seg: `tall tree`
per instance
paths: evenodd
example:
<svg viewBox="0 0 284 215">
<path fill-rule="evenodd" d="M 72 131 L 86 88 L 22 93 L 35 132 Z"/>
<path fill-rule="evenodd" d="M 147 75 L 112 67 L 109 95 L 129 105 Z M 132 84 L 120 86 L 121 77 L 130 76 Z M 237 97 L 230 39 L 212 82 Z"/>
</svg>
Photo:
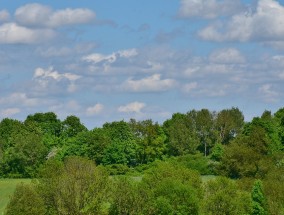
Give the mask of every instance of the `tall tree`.
<svg viewBox="0 0 284 215">
<path fill-rule="evenodd" d="M 110 138 L 111 142 L 106 148 L 104 152 L 104 156 L 102 160 L 103 164 L 122 164 L 130 166 L 136 165 L 137 160 L 136 162 L 137 145 L 133 134 L 131 131 L 129 124 L 124 121 L 120 121 L 118 122 L 106 123 L 102 126 L 105 131 L 107 136 Z"/>
<path fill-rule="evenodd" d="M 174 113 L 171 119 L 165 121 L 163 125 L 163 127 L 165 131 L 167 137 L 166 142 L 169 150 L 169 154 L 172 155 L 176 156 L 180 155 L 193 154 L 196 152 L 197 148 L 199 145 L 199 141 L 193 122 L 186 114 L 176 113 Z"/>
<path fill-rule="evenodd" d="M 165 142 L 166 137 L 161 126 L 157 123 L 153 123 L 153 121 L 152 120 L 148 120 L 138 121 L 132 119 L 129 123 L 131 129 L 134 134 L 135 138 L 135 140 L 138 146 L 137 151 L 137 162 L 141 164 L 151 162 L 155 160 L 156 159 L 161 159 L 166 149 Z"/>
<path fill-rule="evenodd" d="M 219 134 L 219 142 L 223 144 L 228 144 L 230 140 L 231 140 L 238 134 L 239 134 L 244 124 L 244 117 L 241 111 L 237 108 L 234 107 L 230 109 L 225 109 L 221 111 L 217 114 L 216 122 L 216 126 Z"/>
<path fill-rule="evenodd" d="M 78 116 L 70 115 L 72 116 L 67 116 L 67 118 L 62 122 L 63 126 L 63 133 L 68 137 L 73 137 L 77 135 L 79 133 L 83 131 L 87 131 L 87 128 L 81 123 L 80 118 L 76 117 Z"/>
<path fill-rule="evenodd" d="M 199 149 L 203 149 L 204 155 L 205 156 L 207 156 L 209 152 L 211 147 L 215 145 L 216 139 L 216 134 L 214 128 L 214 114 L 207 109 L 202 109 L 199 111 L 193 110 L 187 113 L 189 119 L 193 121 L 196 129 L 197 135 L 201 144 Z"/>
<path fill-rule="evenodd" d="M 56 114 L 52 112 L 48 112 L 44 113 L 36 113 L 32 115 L 28 115 L 25 121 L 25 123 L 30 121 L 38 123 L 39 126 L 44 133 L 44 134 L 48 134 L 56 136 L 60 136 L 62 131 L 62 125 L 60 120 L 58 119 Z"/>
<path fill-rule="evenodd" d="M 251 194 L 252 200 L 252 204 L 253 208 L 252 215 L 266 215 L 268 214 L 267 211 L 266 199 L 263 192 L 263 188 L 262 181 L 260 180 L 256 180 L 253 186 Z"/>
</svg>

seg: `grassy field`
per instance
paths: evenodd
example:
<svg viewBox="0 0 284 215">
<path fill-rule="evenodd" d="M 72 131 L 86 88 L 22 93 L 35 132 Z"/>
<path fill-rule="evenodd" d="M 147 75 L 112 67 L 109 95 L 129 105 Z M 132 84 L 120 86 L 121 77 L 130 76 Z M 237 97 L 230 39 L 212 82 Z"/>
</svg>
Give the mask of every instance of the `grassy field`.
<svg viewBox="0 0 284 215">
<path fill-rule="evenodd" d="M 0 215 L 4 214 L 4 210 L 9 200 L 10 195 L 13 193 L 15 188 L 17 184 L 22 182 L 25 183 L 29 183 L 32 181 L 29 179 L 0 179 Z"/>
</svg>

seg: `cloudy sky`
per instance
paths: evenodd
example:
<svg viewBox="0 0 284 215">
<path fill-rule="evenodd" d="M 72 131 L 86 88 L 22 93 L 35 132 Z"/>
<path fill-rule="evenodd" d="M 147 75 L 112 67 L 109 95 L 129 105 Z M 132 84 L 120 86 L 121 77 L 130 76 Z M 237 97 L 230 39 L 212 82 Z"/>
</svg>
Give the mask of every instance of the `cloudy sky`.
<svg viewBox="0 0 284 215">
<path fill-rule="evenodd" d="M 207 108 L 216 111 L 226 108 L 237 107 L 242 110 L 247 120 L 259 115 L 265 110 L 275 111 L 284 106 L 284 1 L 268 0 L 134 0 L 71 0 L 49 1 L 12 0 L 0 2 L 0 119 L 7 117 L 23 120 L 30 113 L 53 111 L 62 119 L 71 114 L 80 117 L 83 123 L 90 128 L 100 126 L 105 122 L 133 118 L 140 120 L 150 118 L 161 123 L 175 112 L 186 112 L 193 109 Z"/>
</svg>

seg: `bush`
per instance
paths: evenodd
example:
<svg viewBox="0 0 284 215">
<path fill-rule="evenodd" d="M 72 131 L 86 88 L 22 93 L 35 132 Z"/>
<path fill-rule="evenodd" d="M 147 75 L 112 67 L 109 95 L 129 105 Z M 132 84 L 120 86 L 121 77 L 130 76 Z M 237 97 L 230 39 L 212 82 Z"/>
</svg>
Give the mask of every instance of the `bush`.
<svg viewBox="0 0 284 215">
<path fill-rule="evenodd" d="M 42 215 L 46 213 L 46 209 L 43 200 L 35 188 L 34 185 L 29 185 L 21 183 L 21 184 L 17 185 L 17 186 L 14 193 L 11 197 L 9 202 L 6 208 L 6 215 L 36 215 L 34 214 Z"/>
<path fill-rule="evenodd" d="M 200 153 L 198 154 L 192 155 L 190 154 L 182 156 L 177 157 L 173 157 L 169 159 L 169 162 L 174 164 L 178 166 L 182 166 L 187 168 L 189 169 L 196 170 L 202 175 L 210 175 L 214 173 L 213 168 L 214 167 L 210 164 L 210 160 L 202 154 Z"/>
</svg>

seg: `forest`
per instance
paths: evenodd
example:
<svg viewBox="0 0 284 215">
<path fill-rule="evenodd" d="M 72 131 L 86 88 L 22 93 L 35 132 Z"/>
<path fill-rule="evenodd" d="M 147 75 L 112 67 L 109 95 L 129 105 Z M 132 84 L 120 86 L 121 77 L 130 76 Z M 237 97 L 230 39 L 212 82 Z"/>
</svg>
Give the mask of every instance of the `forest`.
<svg viewBox="0 0 284 215">
<path fill-rule="evenodd" d="M 101 127 L 87 129 L 77 116 L 71 115 L 61 121 L 54 112 L 29 114 L 24 121 L 6 118 L 0 122 L 0 178 L 29 178 L 33 181 L 28 184 L 18 184 L 6 208 L 5 215 L 65 215 L 112 214 L 139 215 L 145 214 L 184 215 L 188 214 L 221 215 L 269 215 L 280 215 L 284 213 L 284 107 L 273 113 L 265 110 L 262 115 L 246 123 L 242 111 L 235 107 L 218 111 L 211 111 L 207 109 L 191 110 L 186 113 L 174 113 L 171 118 L 160 124 L 151 120 L 136 120 L 107 122 Z"/>
</svg>

